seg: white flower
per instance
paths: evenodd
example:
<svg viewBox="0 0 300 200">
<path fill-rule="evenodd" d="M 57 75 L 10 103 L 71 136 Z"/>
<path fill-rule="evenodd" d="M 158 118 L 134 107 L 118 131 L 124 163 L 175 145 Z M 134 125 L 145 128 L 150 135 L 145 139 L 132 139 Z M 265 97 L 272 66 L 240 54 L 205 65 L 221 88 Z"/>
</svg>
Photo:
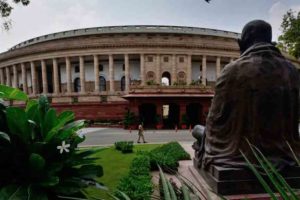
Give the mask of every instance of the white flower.
<svg viewBox="0 0 300 200">
<path fill-rule="evenodd" d="M 60 154 L 64 153 L 63 152 L 63 151 L 68 152 L 69 152 L 69 149 L 68 149 L 70 146 L 70 144 L 66 144 L 65 141 L 63 141 L 61 146 L 57 146 L 57 149 L 60 150 Z"/>
</svg>

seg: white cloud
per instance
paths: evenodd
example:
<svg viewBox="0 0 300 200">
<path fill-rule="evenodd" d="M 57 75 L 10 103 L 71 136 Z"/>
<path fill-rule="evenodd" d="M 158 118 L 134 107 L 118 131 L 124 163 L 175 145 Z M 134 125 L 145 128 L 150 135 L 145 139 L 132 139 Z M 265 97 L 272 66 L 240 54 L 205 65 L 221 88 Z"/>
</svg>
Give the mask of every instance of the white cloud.
<svg viewBox="0 0 300 200">
<path fill-rule="evenodd" d="M 33 0 L 28 7 L 16 6 L 12 13 L 10 17 L 12 20 L 12 29 L 8 31 L 3 30 L 0 34 L 0 52 L 4 51 L 21 42 L 37 36 L 43 35 L 47 34 L 71 29 L 75 29 L 87 27 L 96 26 L 99 19 L 99 14 L 96 13 L 96 9 L 92 9 L 95 7 L 95 0 L 90 1 L 87 3 L 82 3 L 82 1 L 56 0 Z"/>
<path fill-rule="evenodd" d="M 282 2 L 284 1 L 278 1 L 272 5 L 268 12 L 269 14 L 269 20 L 268 20 L 272 26 L 273 32 L 273 40 L 276 40 L 277 42 L 278 37 L 281 33 L 282 32 L 281 28 L 281 24 L 283 17 L 284 14 L 290 9 L 291 9 L 298 12 L 299 10 L 300 12 L 300 4 L 298 5 L 296 5 L 290 6 L 284 3 Z"/>
</svg>

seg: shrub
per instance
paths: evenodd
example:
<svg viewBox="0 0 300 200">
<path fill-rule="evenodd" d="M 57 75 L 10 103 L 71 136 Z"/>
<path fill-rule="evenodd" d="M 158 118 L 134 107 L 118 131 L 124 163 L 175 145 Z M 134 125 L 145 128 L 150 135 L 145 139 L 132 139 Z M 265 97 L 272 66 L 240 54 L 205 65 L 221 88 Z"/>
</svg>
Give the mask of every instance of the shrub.
<svg viewBox="0 0 300 200">
<path fill-rule="evenodd" d="M 139 156 L 135 158 L 134 159 L 131 165 L 129 174 L 125 177 L 121 179 L 119 184 L 117 187 L 118 190 L 123 192 L 132 199 L 137 200 L 147 200 L 151 198 L 151 195 L 153 191 L 153 185 L 151 180 L 150 171 L 150 162 L 149 157 L 145 156 Z M 114 193 L 118 198 L 123 199 L 124 197 L 118 192 Z"/>
<path fill-rule="evenodd" d="M 153 189 L 153 187 L 150 176 L 127 176 L 123 178 L 122 178 L 117 188 L 119 190 L 125 193 L 130 199 L 135 200 L 150 200 Z M 116 196 L 120 199 L 124 199 L 118 192 L 114 195 Z"/>
<path fill-rule="evenodd" d="M 130 169 L 130 173 L 132 176 L 137 175 L 139 176 L 142 175 L 144 176 L 149 175 L 150 167 L 150 161 L 149 157 L 145 156 L 139 156 L 135 158 L 134 158 L 131 165 Z"/>
<path fill-rule="evenodd" d="M 84 141 L 84 136 L 77 134 L 77 131 L 86 125 L 84 121 L 74 121 L 74 113 L 69 111 L 62 112 L 58 116 L 54 109 L 50 107 L 48 100 L 45 96 L 41 96 L 38 101 L 33 100 L 29 100 L 26 94 L 16 89 L 0 85 L 0 98 L 11 100 L 19 100 L 26 101 L 26 108 L 12 107 L 6 107 L 0 102 L 0 156 L 1 160 L 0 165 L 0 197 L 7 199 L 26 199 L 30 200 L 39 199 L 43 200 L 52 199 L 58 199 L 59 197 L 72 198 L 85 196 L 84 189 L 91 185 L 97 186 L 96 178 L 102 176 L 103 172 L 102 167 L 94 164 L 95 159 L 90 156 L 96 151 L 92 150 L 78 151 L 77 148 L 78 144 Z"/>
<path fill-rule="evenodd" d="M 132 153 L 133 151 L 133 141 L 118 141 L 120 142 L 115 142 L 115 148 L 123 153 Z"/>
<path fill-rule="evenodd" d="M 182 147 L 178 142 L 171 142 L 156 148 L 149 153 L 151 169 L 154 170 L 158 169 L 156 165 L 160 165 L 163 170 L 166 171 L 171 172 L 172 170 L 177 171 L 177 169 L 179 165 L 178 161 L 181 160 L 186 160 L 191 159 L 190 156 Z"/>
</svg>

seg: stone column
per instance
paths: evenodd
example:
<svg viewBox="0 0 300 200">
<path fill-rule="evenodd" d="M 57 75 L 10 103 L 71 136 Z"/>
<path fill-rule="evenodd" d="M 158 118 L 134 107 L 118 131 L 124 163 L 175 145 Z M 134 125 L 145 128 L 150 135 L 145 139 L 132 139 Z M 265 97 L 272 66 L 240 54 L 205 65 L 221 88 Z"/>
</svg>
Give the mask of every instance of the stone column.
<svg viewBox="0 0 300 200">
<path fill-rule="evenodd" d="M 3 84 L 5 83 L 4 76 L 3 68 L 1 68 L 0 71 L 0 83 Z"/>
<path fill-rule="evenodd" d="M 32 82 L 31 80 L 32 84 L 32 94 L 35 95 L 37 94 L 37 84 L 36 86 L 37 82 L 36 71 L 34 62 L 32 62 L 34 61 L 30 62 L 31 68 L 31 74 Z"/>
<path fill-rule="evenodd" d="M 207 64 L 206 55 L 203 55 L 202 60 L 202 84 L 205 85 L 206 85 L 206 80 L 207 68 Z"/>
<path fill-rule="evenodd" d="M 220 76 L 221 70 L 221 57 L 217 57 L 216 62 L 216 79 Z"/>
<path fill-rule="evenodd" d="M 68 94 L 72 93 L 72 76 L 71 65 L 70 58 L 68 57 L 65 58 L 66 66 L 67 82 L 67 92 Z"/>
<path fill-rule="evenodd" d="M 144 54 L 140 54 L 140 75 L 141 85 L 144 86 L 145 84 L 145 58 Z"/>
<path fill-rule="evenodd" d="M 59 74 L 58 67 L 58 63 L 56 58 L 54 58 L 53 61 L 53 71 L 54 87 L 54 94 L 56 94 L 56 95 L 60 93 L 60 87 Z"/>
<path fill-rule="evenodd" d="M 17 66 L 15 65 L 13 65 L 13 86 L 14 88 L 18 88 L 18 75 Z"/>
<path fill-rule="evenodd" d="M 192 81 L 192 57 L 193 56 L 189 55 L 187 57 L 187 85 L 189 85 Z"/>
<path fill-rule="evenodd" d="M 84 61 L 84 57 L 82 56 L 79 57 L 80 71 L 80 79 L 81 89 L 80 93 L 85 93 L 85 72 Z"/>
<path fill-rule="evenodd" d="M 97 93 L 100 91 L 99 84 L 99 60 L 98 55 L 95 55 L 93 56 L 94 60 L 94 81 L 95 79 L 94 83 L 95 85 L 94 92 Z"/>
<path fill-rule="evenodd" d="M 111 53 L 109 56 L 109 72 L 110 88 L 110 92 L 114 92 L 115 91 L 114 84 L 114 63 L 113 56 Z"/>
<path fill-rule="evenodd" d="M 11 86 L 11 81 L 10 68 L 8 67 L 6 67 L 6 84 L 7 86 Z"/>
<path fill-rule="evenodd" d="M 127 92 L 129 91 L 130 81 L 130 72 L 129 59 L 129 55 L 127 54 L 124 55 L 125 65 L 125 91 Z"/>
<path fill-rule="evenodd" d="M 161 84 L 161 57 L 162 56 L 158 55 L 156 57 L 156 82 L 157 84 Z"/>
<path fill-rule="evenodd" d="M 48 87 L 47 72 L 46 64 L 45 60 L 43 60 L 41 61 L 42 71 L 42 80 L 43 90 L 43 94 L 47 94 L 48 92 Z"/>
<path fill-rule="evenodd" d="M 23 91 L 26 93 L 28 93 L 27 84 L 27 75 L 26 68 L 24 63 L 21 63 L 22 78 L 23 86 Z"/>
<path fill-rule="evenodd" d="M 176 55 L 174 55 L 176 54 L 172 55 L 172 69 L 171 80 L 171 84 L 169 85 L 174 85 L 174 81 L 175 83 L 177 78 L 176 73 L 177 64 L 176 66 L 177 63 L 176 60 Z"/>
</svg>

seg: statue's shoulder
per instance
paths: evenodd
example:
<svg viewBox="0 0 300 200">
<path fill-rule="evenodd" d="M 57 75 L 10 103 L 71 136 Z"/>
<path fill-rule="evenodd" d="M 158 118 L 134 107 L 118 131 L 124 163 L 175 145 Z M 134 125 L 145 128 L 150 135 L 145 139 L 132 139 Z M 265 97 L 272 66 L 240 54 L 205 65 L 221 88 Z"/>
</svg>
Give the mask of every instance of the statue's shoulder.
<svg viewBox="0 0 300 200">
<path fill-rule="evenodd" d="M 238 58 L 238 59 L 231 62 L 224 66 L 222 74 L 223 73 L 225 75 L 233 74 L 234 73 L 238 70 L 239 70 L 243 62 L 243 60 L 242 62 L 243 58 Z"/>
</svg>

